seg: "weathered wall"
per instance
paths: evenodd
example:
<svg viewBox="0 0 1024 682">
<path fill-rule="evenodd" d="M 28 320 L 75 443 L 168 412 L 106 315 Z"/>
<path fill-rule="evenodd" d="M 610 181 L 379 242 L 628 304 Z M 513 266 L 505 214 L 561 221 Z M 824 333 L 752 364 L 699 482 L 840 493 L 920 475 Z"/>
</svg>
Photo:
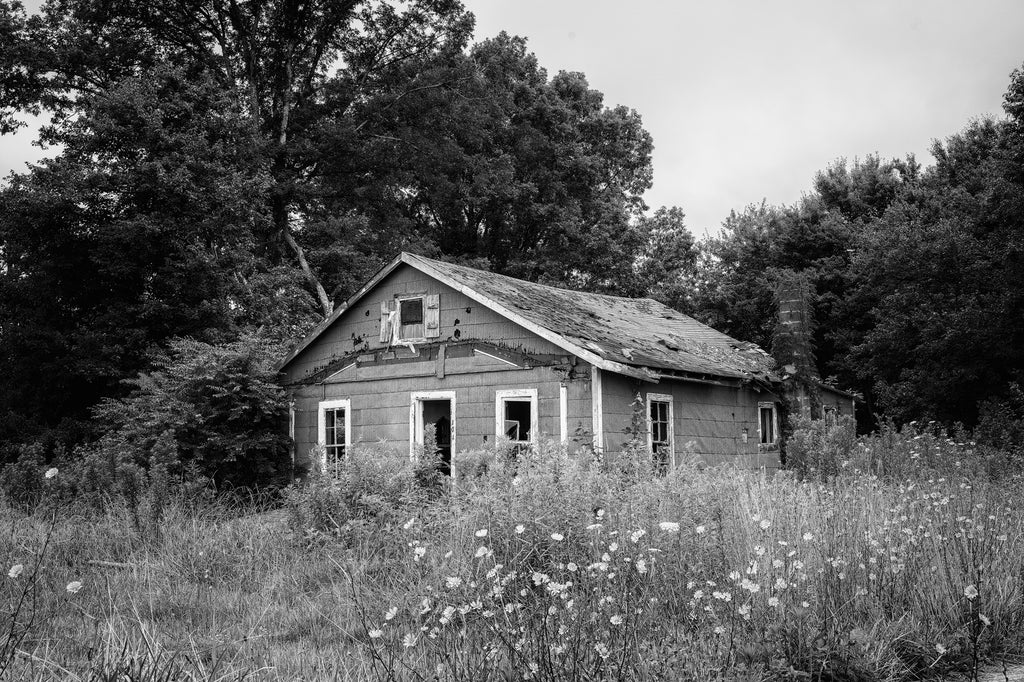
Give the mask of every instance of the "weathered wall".
<svg viewBox="0 0 1024 682">
<path fill-rule="evenodd" d="M 640 391 L 645 411 L 648 392 L 673 395 L 673 425 L 676 456 L 683 453 L 688 443 L 692 442 L 696 453 L 709 464 L 732 463 L 742 467 L 779 467 L 779 451 L 758 452 L 758 403 L 775 401 L 773 394 L 745 387 L 739 388 L 664 379 L 656 384 L 641 382 L 608 372 L 603 373 L 604 434 L 606 452 L 616 452 L 621 450 L 630 437 L 626 432 L 632 421 L 632 405 L 636 392 Z M 747 429 L 747 441 L 743 441 L 743 429 Z"/>
<path fill-rule="evenodd" d="M 405 349 L 397 362 L 348 369 L 324 383 L 292 386 L 290 390 L 294 401 L 296 470 L 309 468 L 311 449 L 316 445 L 318 434 L 318 405 L 321 400 L 351 399 L 352 441 L 354 445 L 385 441 L 403 453 L 409 451 L 411 394 L 418 391 L 455 391 L 456 398 L 453 452 L 488 446 L 495 441 L 495 392 L 500 389 L 536 388 L 538 393 L 538 432 L 543 437 L 560 439 L 560 384 L 568 386 L 567 414 L 568 436 L 578 429 L 590 432 L 590 379 L 570 379 L 560 367 L 548 366 L 518 369 L 476 354 L 446 359 L 444 377 L 437 377 L 437 353 L 422 352 L 422 358 L 415 358 Z"/>
<path fill-rule="evenodd" d="M 383 280 L 350 310 L 345 312 L 331 327 L 324 332 L 287 367 L 285 373 L 285 383 L 297 383 L 330 363 L 354 352 L 372 352 L 388 345 L 379 341 L 380 327 L 380 304 L 399 295 L 422 293 L 440 295 L 440 341 L 452 340 L 487 339 L 509 348 L 536 354 L 566 354 L 563 350 L 456 291 L 409 266 L 403 264 Z"/>
</svg>

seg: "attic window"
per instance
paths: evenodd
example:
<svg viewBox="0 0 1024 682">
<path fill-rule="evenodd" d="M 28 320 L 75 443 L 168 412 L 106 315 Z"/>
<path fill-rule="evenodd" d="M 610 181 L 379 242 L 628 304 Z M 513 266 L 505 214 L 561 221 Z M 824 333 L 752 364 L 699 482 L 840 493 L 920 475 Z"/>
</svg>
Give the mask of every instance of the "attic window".
<svg viewBox="0 0 1024 682">
<path fill-rule="evenodd" d="M 398 340 L 416 340 L 425 338 L 424 325 L 424 296 L 398 299 L 398 324 Z"/>
<path fill-rule="evenodd" d="M 423 298 L 415 298 L 413 299 L 406 299 L 401 301 L 401 320 L 403 326 L 423 323 Z"/>
</svg>

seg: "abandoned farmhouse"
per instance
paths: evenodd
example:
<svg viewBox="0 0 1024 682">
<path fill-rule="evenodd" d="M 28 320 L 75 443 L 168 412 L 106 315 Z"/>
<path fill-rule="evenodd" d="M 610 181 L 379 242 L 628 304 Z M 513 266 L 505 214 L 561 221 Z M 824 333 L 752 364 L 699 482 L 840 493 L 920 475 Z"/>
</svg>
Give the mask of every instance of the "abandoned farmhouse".
<svg viewBox="0 0 1024 682">
<path fill-rule="evenodd" d="M 383 441 L 412 454 L 432 424 L 443 459 L 460 450 L 488 447 L 501 438 L 524 446 L 545 437 L 610 453 L 619 452 L 634 432 L 636 404 L 643 409 L 648 445 L 654 464 L 670 468 L 689 447 L 711 464 L 731 462 L 743 467 L 779 466 L 780 408 L 785 377 L 771 357 L 756 345 L 736 340 L 650 299 L 632 299 L 566 290 L 403 253 L 375 274 L 364 286 L 294 348 L 279 366 L 293 404 L 289 423 L 297 471 L 319 465 L 329 469 L 350 447 Z M 817 393 L 826 412 L 853 414 L 852 396 L 820 384 Z"/>
</svg>

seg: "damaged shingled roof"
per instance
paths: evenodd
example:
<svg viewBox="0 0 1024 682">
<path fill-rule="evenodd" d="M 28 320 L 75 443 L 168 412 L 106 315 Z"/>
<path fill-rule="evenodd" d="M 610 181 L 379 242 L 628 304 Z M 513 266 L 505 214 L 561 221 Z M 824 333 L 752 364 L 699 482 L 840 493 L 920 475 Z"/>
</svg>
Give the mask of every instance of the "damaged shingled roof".
<svg viewBox="0 0 1024 682">
<path fill-rule="evenodd" d="M 577 354 L 582 352 L 587 360 L 605 364 L 612 370 L 655 381 L 662 374 L 681 374 L 769 382 L 780 381 L 773 359 L 755 344 L 737 340 L 651 299 L 633 299 L 562 289 L 406 253 L 402 253 L 382 269 L 352 297 L 296 346 L 278 365 L 279 370 L 287 366 L 324 331 L 385 277 L 404 263 L 452 287 L 556 343 Z"/>
<path fill-rule="evenodd" d="M 648 368 L 658 373 L 665 371 L 752 380 L 775 381 L 774 360 L 756 344 L 737 340 L 651 299 L 635 299 L 567 290 L 521 280 L 502 275 L 416 256 L 405 254 L 403 260 L 415 266 L 419 262 L 449 279 L 503 306 L 533 323 L 607 360 L 636 368 Z"/>
</svg>

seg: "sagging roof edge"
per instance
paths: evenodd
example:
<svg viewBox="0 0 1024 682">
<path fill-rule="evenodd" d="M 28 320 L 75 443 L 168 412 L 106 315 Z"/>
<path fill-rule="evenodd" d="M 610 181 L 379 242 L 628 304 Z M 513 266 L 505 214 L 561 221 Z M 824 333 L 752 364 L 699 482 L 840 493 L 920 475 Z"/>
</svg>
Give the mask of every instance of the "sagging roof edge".
<svg viewBox="0 0 1024 682">
<path fill-rule="evenodd" d="M 338 319 L 399 266 L 404 263 L 437 280 L 482 305 L 498 313 L 522 327 L 600 369 L 657 384 L 662 377 L 687 380 L 683 377 L 663 375 L 658 371 L 642 367 L 635 367 L 606 359 L 523 317 L 519 314 L 471 288 L 452 279 L 416 255 L 402 252 L 390 262 L 379 269 L 370 280 L 333 312 L 331 316 L 319 324 L 300 341 L 293 350 L 277 364 L 276 369 L 280 373 Z M 731 376 L 727 378 L 742 382 L 746 379 Z"/>
</svg>

